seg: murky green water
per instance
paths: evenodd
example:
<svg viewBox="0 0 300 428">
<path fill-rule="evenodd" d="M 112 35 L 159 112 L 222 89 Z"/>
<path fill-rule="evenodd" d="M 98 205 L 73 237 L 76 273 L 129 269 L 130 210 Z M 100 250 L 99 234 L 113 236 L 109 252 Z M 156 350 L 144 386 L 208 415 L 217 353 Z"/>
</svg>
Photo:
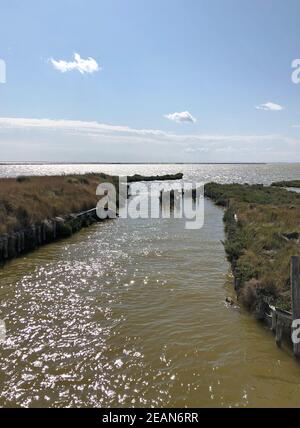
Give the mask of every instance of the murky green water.
<svg viewBox="0 0 300 428">
<path fill-rule="evenodd" d="M 300 367 L 286 351 L 277 349 L 272 335 L 241 309 L 225 306 L 226 295 L 234 296 L 221 241 L 224 237 L 222 219 L 223 211 L 206 201 L 204 227 L 198 231 L 186 231 L 182 220 L 119 220 L 98 224 L 66 240 L 47 246 L 23 258 L 13 261 L 0 271 L 0 318 L 5 319 L 7 328 L 7 339 L 0 347 L 0 406 L 137 406 L 193 406 L 197 407 L 234 406 L 300 406 Z M 288 168 L 275 166 L 265 181 L 284 178 L 300 178 L 300 165 Z M 258 176 L 257 167 L 236 166 L 231 176 L 240 176 L 240 181 L 252 181 Z M 230 181 L 229 166 L 215 167 L 214 173 L 219 180 Z M 200 169 L 192 174 L 188 165 L 186 174 L 200 179 L 204 174 Z M 168 170 L 183 170 L 172 166 Z M 259 179 L 266 172 L 260 172 Z"/>
</svg>

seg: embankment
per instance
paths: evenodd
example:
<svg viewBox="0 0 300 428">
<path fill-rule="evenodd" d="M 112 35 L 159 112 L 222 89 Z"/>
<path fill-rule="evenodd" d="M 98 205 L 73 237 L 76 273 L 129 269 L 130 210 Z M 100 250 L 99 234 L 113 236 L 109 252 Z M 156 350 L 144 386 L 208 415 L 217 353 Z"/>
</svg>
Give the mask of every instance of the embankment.
<svg viewBox="0 0 300 428">
<path fill-rule="evenodd" d="M 70 236 L 82 228 L 99 221 L 95 209 L 100 197 L 96 195 L 97 186 L 104 182 L 114 183 L 118 193 L 119 189 L 119 177 L 104 174 L 90 173 L 92 174 L 55 176 L 23 176 L 11 179 L 0 179 L 0 265 L 8 260 L 35 249 L 42 245 Z M 150 177 L 137 175 L 132 177 L 128 177 L 128 182 L 162 180 L 175 180 L 183 178 L 181 174 Z"/>
<path fill-rule="evenodd" d="M 276 342 L 279 347 L 284 339 L 290 344 L 293 330 L 292 325 L 293 320 L 298 319 L 298 299 L 295 306 L 295 296 L 299 296 L 299 277 L 297 265 L 300 254 L 300 194 L 291 192 L 276 186 L 266 187 L 262 185 L 241 185 L 237 184 L 225 185 L 210 183 L 205 186 L 205 195 L 210 198 L 217 204 L 225 208 L 224 218 L 226 237 L 224 244 L 228 259 L 231 264 L 238 300 L 261 321 L 267 324 L 276 336 Z M 300 358 L 300 348 L 294 344 L 294 356 Z"/>
<path fill-rule="evenodd" d="M 300 188 L 300 180 L 293 180 L 289 181 L 281 181 L 272 183 L 271 186 L 275 187 L 290 188 Z"/>
<path fill-rule="evenodd" d="M 178 173 L 176 174 L 172 174 L 153 176 L 144 176 L 136 174 L 136 175 L 128 177 L 127 179 L 128 183 L 136 182 L 151 181 L 164 181 L 179 180 L 183 179 L 183 175 L 182 173 Z"/>
<path fill-rule="evenodd" d="M 25 253 L 36 249 L 41 246 L 59 239 L 62 239 L 70 236 L 84 227 L 87 227 L 98 221 L 95 208 L 94 209 L 77 214 L 71 214 L 69 215 L 46 219 L 40 222 L 35 223 L 23 228 L 0 236 L 0 264 L 2 264 L 6 261 Z"/>
<path fill-rule="evenodd" d="M 40 246 L 71 235 L 81 229 L 97 221 L 95 209 L 98 199 L 96 195 L 96 188 L 101 182 L 108 181 L 118 186 L 117 177 L 112 177 L 102 174 L 86 174 L 82 175 L 29 177 L 22 176 L 15 179 L 0 179 L 0 265 L 8 260 L 35 249 Z"/>
<path fill-rule="evenodd" d="M 300 234 L 300 195 L 275 186 L 229 184 L 225 185 L 210 183 L 205 186 L 205 195 L 210 198 L 217 204 L 225 208 L 224 220 L 226 233 L 226 240 L 224 244 L 228 259 L 231 264 L 235 280 L 235 288 L 240 301 L 259 318 L 264 316 L 265 302 L 283 310 L 291 310 L 290 264 L 291 256 L 300 256 L 299 242 Z"/>
</svg>

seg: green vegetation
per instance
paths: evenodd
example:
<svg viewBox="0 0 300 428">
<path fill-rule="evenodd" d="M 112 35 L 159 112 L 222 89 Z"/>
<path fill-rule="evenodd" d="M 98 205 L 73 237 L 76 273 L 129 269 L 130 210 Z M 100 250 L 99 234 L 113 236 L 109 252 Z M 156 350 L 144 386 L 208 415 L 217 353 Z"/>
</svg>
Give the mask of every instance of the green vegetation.
<svg viewBox="0 0 300 428">
<path fill-rule="evenodd" d="M 128 178 L 128 183 L 134 182 L 147 181 L 163 181 L 180 180 L 183 178 L 183 174 L 181 173 L 177 173 L 179 174 L 171 174 L 156 176 L 144 176 L 137 174 Z"/>
<path fill-rule="evenodd" d="M 281 181 L 272 183 L 272 185 L 270 186 L 277 187 L 296 188 L 300 188 L 300 180 L 292 180 L 290 181 Z"/>
<path fill-rule="evenodd" d="M 249 309 L 258 313 L 263 301 L 267 301 L 283 309 L 290 309 L 291 304 L 290 297 L 290 256 L 295 255 L 300 255 L 299 241 L 300 231 L 300 195 L 277 187 L 265 187 L 261 185 L 242 185 L 236 184 L 224 185 L 210 183 L 205 186 L 205 195 L 213 200 L 219 205 L 227 208 L 224 217 L 226 235 L 225 248 L 228 258 L 232 266 L 236 284 L 236 290 L 240 299 Z"/>
<path fill-rule="evenodd" d="M 96 188 L 102 182 L 107 181 L 115 183 L 118 187 L 118 177 L 113 177 L 103 174 L 87 174 L 81 175 L 30 177 L 21 176 L 14 179 L 0 179 L 0 235 L 6 233 L 17 231 L 28 226 L 54 217 L 67 215 L 95 208 L 99 198 L 96 194 Z M 68 236 L 71 232 L 65 228 L 64 235 Z"/>
</svg>

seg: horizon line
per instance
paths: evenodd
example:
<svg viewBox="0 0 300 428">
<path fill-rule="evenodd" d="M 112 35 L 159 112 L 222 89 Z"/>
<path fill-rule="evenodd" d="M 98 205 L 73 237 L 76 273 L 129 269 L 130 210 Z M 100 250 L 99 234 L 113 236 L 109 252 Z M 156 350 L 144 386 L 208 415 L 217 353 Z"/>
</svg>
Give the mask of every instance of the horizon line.
<svg viewBox="0 0 300 428">
<path fill-rule="evenodd" d="M 292 163 L 300 163 L 300 161 L 296 162 L 242 162 L 101 162 L 75 161 L 21 161 L 0 161 L 0 166 L 13 164 L 16 165 L 36 164 L 45 165 L 45 164 L 52 165 L 263 165 L 279 163 Z"/>
</svg>

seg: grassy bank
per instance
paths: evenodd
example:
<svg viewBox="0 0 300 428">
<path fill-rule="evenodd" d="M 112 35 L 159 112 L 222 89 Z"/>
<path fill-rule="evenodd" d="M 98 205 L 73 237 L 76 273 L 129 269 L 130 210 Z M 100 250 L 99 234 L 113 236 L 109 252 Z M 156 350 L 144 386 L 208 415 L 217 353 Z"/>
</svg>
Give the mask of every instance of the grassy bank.
<svg viewBox="0 0 300 428">
<path fill-rule="evenodd" d="M 80 175 L 48 176 L 21 176 L 16 178 L 0 179 L 0 235 L 7 233 L 14 232 L 47 219 L 63 216 L 89 210 L 95 208 L 99 198 L 96 194 L 96 190 L 98 185 L 103 182 L 112 182 L 118 190 L 119 177 L 106 175 L 101 173 L 91 173 Z M 156 176 L 147 176 L 135 175 L 128 178 L 128 182 L 164 180 L 175 180 L 182 179 L 183 174 L 179 174 Z"/>
<path fill-rule="evenodd" d="M 79 212 L 95 208 L 99 198 L 96 194 L 96 188 L 101 182 L 108 181 L 118 184 L 118 178 L 109 176 L 104 174 L 86 174 L 84 175 L 50 176 L 36 177 L 20 177 L 9 179 L 0 179 L 0 234 L 8 233 L 16 231 L 47 219 Z"/>
<path fill-rule="evenodd" d="M 205 188 L 205 195 L 213 199 L 218 205 L 226 207 L 224 218 L 226 233 L 225 249 L 235 275 L 236 289 L 240 301 L 259 316 L 260 309 L 265 300 L 283 309 L 290 309 L 291 305 L 290 280 L 290 256 L 295 255 L 300 255 L 299 241 L 300 223 L 300 194 L 290 192 L 275 186 L 271 187 L 265 187 L 261 185 L 222 185 L 214 183 L 208 183 Z"/>
<path fill-rule="evenodd" d="M 0 266 L 4 265 L 5 262 L 54 241 L 68 237 L 82 229 L 91 225 L 99 220 L 95 209 L 100 197 L 96 195 L 96 190 L 99 184 L 106 182 L 114 184 L 118 194 L 119 186 L 119 177 L 95 173 L 81 175 L 47 176 L 37 176 L 31 177 L 25 176 L 7 179 L 0 179 Z M 167 176 L 147 177 L 138 175 L 128 178 L 128 182 L 142 181 L 182 179 L 182 174 L 176 174 Z M 124 188 L 124 199 L 129 188 Z M 117 207 L 119 202 L 117 198 Z"/>
<path fill-rule="evenodd" d="M 300 188 L 300 180 L 292 180 L 290 181 L 281 181 L 272 183 L 272 186 L 274 187 L 278 187 L 295 188 Z"/>
</svg>

